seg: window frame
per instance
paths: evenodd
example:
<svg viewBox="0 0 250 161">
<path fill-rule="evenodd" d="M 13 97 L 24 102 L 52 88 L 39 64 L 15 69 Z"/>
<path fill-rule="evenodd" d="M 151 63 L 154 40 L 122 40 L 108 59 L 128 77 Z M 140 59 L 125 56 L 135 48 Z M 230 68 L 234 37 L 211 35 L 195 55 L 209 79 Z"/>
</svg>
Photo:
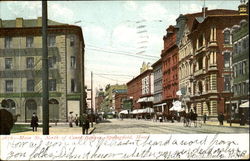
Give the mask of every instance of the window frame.
<svg viewBox="0 0 250 161">
<path fill-rule="evenodd" d="M 34 92 L 35 88 L 35 80 L 33 79 L 27 79 L 27 86 L 26 90 L 29 92 Z M 31 82 L 33 83 L 30 83 Z"/>
<path fill-rule="evenodd" d="M 14 90 L 14 85 L 13 80 L 5 80 L 5 91 L 8 92 L 13 92 Z M 11 90 L 7 90 L 10 88 L 7 86 L 11 86 L 10 89 Z M 11 85 L 8 85 L 8 83 L 11 83 Z"/>
<path fill-rule="evenodd" d="M 9 70 L 12 69 L 13 69 L 13 58 L 5 58 L 5 69 Z M 7 61 L 7 60 L 11 60 L 12 61 Z M 10 64 L 9 65 L 9 63 L 10 63 Z"/>
</svg>

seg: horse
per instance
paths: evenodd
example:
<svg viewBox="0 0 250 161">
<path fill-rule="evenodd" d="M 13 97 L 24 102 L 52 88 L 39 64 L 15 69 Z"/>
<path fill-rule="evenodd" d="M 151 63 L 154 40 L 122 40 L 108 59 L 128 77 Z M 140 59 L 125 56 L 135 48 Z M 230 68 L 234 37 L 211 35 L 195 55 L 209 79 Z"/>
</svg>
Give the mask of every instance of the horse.
<svg viewBox="0 0 250 161">
<path fill-rule="evenodd" d="M 20 117 L 20 114 L 18 114 L 13 116 L 8 110 L 4 109 L 0 109 L 0 135 L 10 135 L 10 132 L 13 127 L 15 122 L 16 122 L 18 117 Z"/>
</svg>

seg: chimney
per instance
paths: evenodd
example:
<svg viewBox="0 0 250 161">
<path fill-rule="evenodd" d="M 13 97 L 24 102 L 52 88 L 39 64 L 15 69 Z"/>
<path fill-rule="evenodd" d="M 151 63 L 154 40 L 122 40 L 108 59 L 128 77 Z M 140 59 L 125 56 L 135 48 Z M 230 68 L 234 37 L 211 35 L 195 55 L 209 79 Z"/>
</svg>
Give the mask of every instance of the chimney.
<svg viewBox="0 0 250 161">
<path fill-rule="evenodd" d="M 16 27 L 23 27 L 23 18 L 16 18 Z"/>
<path fill-rule="evenodd" d="M 38 17 L 37 20 L 37 27 L 41 27 L 42 25 L 42 17 Z"/>
<path fill-rule="evenodd" d="M 207 17 L 206 16 L 206 12 L 207 14 L 208 7 L 204 7 L 202 8 L 203 18 Z"/>
</svg>

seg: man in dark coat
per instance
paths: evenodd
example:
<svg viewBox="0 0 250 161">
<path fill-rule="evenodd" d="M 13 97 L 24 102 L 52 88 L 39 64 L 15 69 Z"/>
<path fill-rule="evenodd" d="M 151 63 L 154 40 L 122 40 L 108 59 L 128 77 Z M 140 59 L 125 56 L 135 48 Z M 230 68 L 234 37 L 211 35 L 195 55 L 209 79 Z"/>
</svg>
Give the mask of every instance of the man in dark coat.
<svg viewBox="0 0 250 161">
<path fill-rule="evenodd" d="M 221 112 L 218 116 L 218 118 L 220 125 L 223 125 L 224 117 L 223 113 Z"/>
<path fill-rule="evenodd" d="M 32 132 L 37 131 L 38 123 L 38 117 L 37 117 L 35 112 L 34 112 L 32 117 L 31 120 L 31 126 L 33 130 L 34 131 Z"/>
</svg>

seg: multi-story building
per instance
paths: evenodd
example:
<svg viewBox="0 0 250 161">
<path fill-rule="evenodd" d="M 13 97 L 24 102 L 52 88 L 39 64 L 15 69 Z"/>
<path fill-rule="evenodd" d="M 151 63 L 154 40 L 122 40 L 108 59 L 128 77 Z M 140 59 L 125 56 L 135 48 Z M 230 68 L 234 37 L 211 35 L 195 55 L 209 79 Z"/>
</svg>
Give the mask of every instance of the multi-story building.
<svg viewBox="0 0 250 161">
<path fill-rule="evenodd" d="M 163 83 L 163 93 L 162 97 L 163 101 L 167 105 L 164 105 L 164 113 L 168 114 L 169 113 L 169 109 L 173 106 L 173 101 L 178 99 L 176 93 L 178 90 L 178 60 L 179 62 L 178 55 L 178 47 L 176 44 L 177 32 L 177 28 L 174 26 L 170 25 L 167 29 L 167 34 L 163 37 L 164 43 L 164 48 L 161 55 L 162 61 L 162 67 L 163 79 L 162 77 Z"/>
<path fill-rule="evenodd" d="M 120 85 L 116 84 L 117 85 L 112 85 L 108 84 L 105 89 L 104 97 L 105 97 L 103 101 L 100 106 L 101 106 L 101 111 L 106 112 L 115 112 L 115 93 L 119 92 L 121 93 L 125 93 L 127 90 L 127 86 L 124 84 Z"/>
<path fill-rule="evenodd" d="M 153 106 L 153 89 L 154 91 L 153 82 L 154 82 L 153 77 L 153 71 L 149 64 L 146 65 L 144 62 L 141 69 L 141 73 L 136 77 L 131 80 L 127 83 L 128 91 L 128 99 L 129 97 L 132 101 L 133 110 L 136 109 L 140 109 L 148 107 L 152 108 Z"/>
<path fill-rule="evenodd" d="M 42 39 L 41 32 L 42 18 L 40 17 L 37 19 L 32 19 L 26 20 L 22 18 L 18 18 L 15 20 L 0 20 L 0 103 L 1 103 L 0 107 L 7 109 L 14 114 L 20 114 L 21 116 L 19 121 L 27 121 L 31 119 L 33 112 L 36 112 L 40 120 L 42 120 L 42 74 Z M 82 59 L 84 52 L 84 42 L 81 28 L 78 26 L 64 24 L 48 20 L 48 52 L 49 80 L 48 84 L 49 92 L 49 119 L 51 120 L 66 121 L 68 113 L 72 111 L 79 114 L 82 78 Z"/>
<path fill-rule="evenodd" d="M 101 103 L 103 102 L 104 98 L 104 92 L 102 88 L 96 92 L 95 103 L 95 108 L 96 112 L 100 112 L 101 110 Z"/>
<path fill-rule="evenodd" d="M 154 111 L 161 113 L 163 113 L 164 108 L 163 107 L 165 103 L 162 103 L 162 60 L 160 59 L 157 61 L 152 65 L 154 77 L 154 99 L 153 103 Z"/>
<path fill-rule="evenodd" d="M 202 8 L 202 12 L 193 13 L 182 15 L 179 16 L 176 20 L 177 24 L 175 25 L 178 27 L 177 38 L 177 43 L 179 50 L 179 89 L 180 89 L 182 93 L 181 100 L 183 105 L 187 112 L 191 111 L 190 110 L 192 101 L 190 96 L 194 93 L 193 83 L 194 77 L 193 78 L 194 72 L 194 62 L 193 43 L 192 45 L 191 40 L 188 36 L 191 30 L 194 19 L 203 19 L 204 17 L 208 15 L 229 14 L 237 14 L 237 11 L 221 9 L 209 10 L 206 8 Z"/>
<path fill-rule="evenodd" d="M 224 42 L 225 44 L 229 44 L 233 46 L 233 50 L 232 55 L 231 55 L 229 51 L 228 53 L 224 53 L 224 66 L 230 67 L 233 71 L 234 72 L 230 75 L 224 75 L 224 89 L 233 91 L 233 95 L 234 94 L 232 98 L 228 99 L 226 103 L 227 107 L 227 112 L 229 112 L 233 114 L 232 116 L 237 117 L 237 115 L 241 115 L 243 112 L 247 116 L 249 116 L 249 107 L 245 107 L 241 108 L 239 107 L 244 103 L 249 101 L 249 45 L 249 33 L 248 29 L 249 25 L 247 21 L 248 20 L 243 19 L 239 24 L 240 25 L 234 25 L 231 29 L 227 28 L 224 31 Z M 232 56 L 232 61 L 230 59 L 230 55 Z M 232 107 L 230 107 L 230 102 L 231 104 L 232 102 Z M 232 87 L 232 89 L 229 88 Z"/>
<path fill-rule="evenodd" d="M 216 117 L 219 112 L 226 113 L 225 102 L 225 98 L 227 98 L 231 95 L 230 91 L 224 89 L 224 81 L 223 77 L 231 72 L 230 71 L 224 70 L 225 64 L 219 62 L 224 62 L 224 58 L 226 59 L 225 53 L 232 52 L 230 47 L 224 45 L 224 36 L 223 32 L 225 28 L 231 28 L 234 24 L 238 24 L 242 19 L 246 19 L 248 17 L 245 15 L 241 15 L 233 10 L 231 14 L 220 13 L 217 15 L 207 15 L 206 17 L 202 17 L 194 19 L 191 30 L 189 36 L 193 45 L 194 65 L 194 75 L 193 86 L 194 90 L 191 99 L 193 99 L 191 106 L 196 111 L 198 115 L 206 114 L 212 117 Z"/>
<path fill-rule="evenodd" d="M 125 92 L 120 92 L 116 91 L 115 94 L 115 112 L 118 113 L 122 111 L 123 110 L 129 110 L 131 111 L 131 105 L 130 104 L 127 105 L 130 105 L 130 106 L 126 106 L 126 103 L 124 103 L 128 100 L 127 95 L 127 91 Z"/>
</svg>

